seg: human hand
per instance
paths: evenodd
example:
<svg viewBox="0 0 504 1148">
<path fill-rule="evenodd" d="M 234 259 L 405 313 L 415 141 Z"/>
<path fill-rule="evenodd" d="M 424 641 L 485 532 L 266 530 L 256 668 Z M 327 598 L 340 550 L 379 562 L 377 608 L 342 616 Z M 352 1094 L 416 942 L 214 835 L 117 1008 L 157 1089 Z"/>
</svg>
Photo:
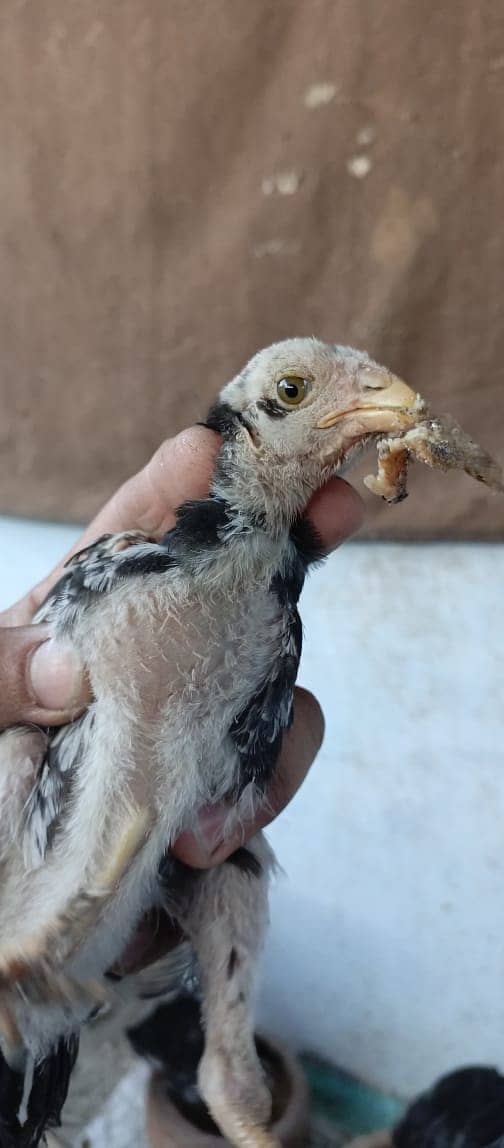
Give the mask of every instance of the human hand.
<svg viewBox="0 0 504 1148">
<path fill-rule="evenodd" d="M 91 699 L 88 682 L 72 648 L 47 639 L 48 631 L 46 626 L 29 627 L 30 620 L 63 570 L 63 561 L 49 576 L 9 610 L 0 615 L 0 728 L 19 722 L 31 721 L 41 725 L 60 724 L 73 719 Z M 203 497 L 207 492 L 220 441 L 217 435 L 202 427 L 194 427 L 163 443 L 148 464 L 117 491 L 85 531 L 70 553 L 80 550 L 102 534 L 139 529 L 158 539 L 175 524 L 175 510 L 184 500 Z M 316 699 L 304 689 L 296 689 L 294 723 L 285 737 L 277 771 L 265 804 L 255 819 L 235 836 L 222 840 L 222 831 L 228 810 L 223 806 L 201 811 L 198 836 L 184 832 L 173 846 L 174 855 L 190 866 L 204 868 L 219 864 L 241 844 L 275 818 L 296 793 L 318 751 L 323 737 L 323 717 Z M 309 502 L 308 514 L 329 552 L 360 528 L 362 517 L 362 500 L 344 480 L 334 479 Z M 159 927 L 154 938 L 144 922 L 125 966 L 148 963 L 167 947 L 168 938 Z"/>
</svg>

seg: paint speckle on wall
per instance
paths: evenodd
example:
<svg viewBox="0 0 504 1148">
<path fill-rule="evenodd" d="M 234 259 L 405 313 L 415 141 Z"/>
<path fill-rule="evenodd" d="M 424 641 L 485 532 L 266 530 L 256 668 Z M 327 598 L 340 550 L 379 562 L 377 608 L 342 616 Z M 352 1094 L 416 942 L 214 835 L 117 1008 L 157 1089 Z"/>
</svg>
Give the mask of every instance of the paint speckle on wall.
<svg viewBox="0 0 504 1148">
<path fill-rule="evenodd" d="M 261 188 L 263 195 L 268 196 L 275 194 L 287 196 L 296 194 L 302 182 L 302 172 L 293 169 L 279 172 L 270 176 L 266 177 L 262 180 Z"/>
<path fill-rule="evenodd" d="M 354 178 L 361 180 L 367 177 L 372 169 L 372 161 L 369 156 L 362 154 L 357 154 L 349 159 L 346 166 L 349 174 Z"/>
<path fill-rule="evenodd" d="M 376 139 L 376 130 L 371 123 L 364 126 L 357 132 L 356 141 L 359 147 L 367 147 L 373 144 Z"/>
<path fill-rule="evenodd" d="M 304 94 L 304 103 L 307 108 L 311 110 L 327 105 L 332 101 L 337 93 L 338 89 L 337 85 L 332 82 L 326 81 L 311 84 L 306 90 Z"/>
<path fill-rule="evenodd" d="M 300 245 L 299 241 L 278 237 L 273 237 L 265 240 L 254 245 L 253 250 L 254 256 L 259 259 L 266 257 L 285 256 L 294 256 L 298 254 L 300 250 Z"/>
</svg>

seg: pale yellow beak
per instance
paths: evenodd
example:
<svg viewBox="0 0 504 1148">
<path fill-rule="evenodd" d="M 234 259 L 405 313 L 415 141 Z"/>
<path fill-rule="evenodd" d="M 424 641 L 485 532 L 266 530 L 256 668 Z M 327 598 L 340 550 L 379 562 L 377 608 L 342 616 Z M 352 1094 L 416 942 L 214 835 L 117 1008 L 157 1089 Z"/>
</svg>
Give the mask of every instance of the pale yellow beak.
<svg viewBox="0 0 504 1148">
<path fill-rule="evenodd" d="M 401 380 L 392 376 L 392 381 L 384 387 L 370 390 L 368 394 L 360 397 L 358 406 L 351 408 L 330 412 L 321 419 L 317 425 L 317 429 L 328 429 L 345 419 L 358 415 L 360 422 L 369 423 L 372 430 L 382 414 L 387 415 L 392 412 L 403 413 L 409 423 L 411 414 L 418 405 L 418 395 Z"/>
</svg>

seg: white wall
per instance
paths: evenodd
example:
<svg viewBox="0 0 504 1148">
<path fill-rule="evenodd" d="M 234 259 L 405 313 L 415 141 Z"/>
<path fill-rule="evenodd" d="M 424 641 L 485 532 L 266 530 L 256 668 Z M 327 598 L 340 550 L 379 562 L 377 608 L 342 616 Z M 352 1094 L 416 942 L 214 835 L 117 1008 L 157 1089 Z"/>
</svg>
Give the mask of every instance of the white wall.
<svg viewBox="0 0 504 1148">
<path fill-rule="evenodd" d="M 439 1073 L 469 1060 L 504 1064 L 504 882 L 503 619 L 504 547 L 437 544 L 430 546 L 348 544 L 310 578 L 302 600 L 306 635 L 301 680 L 318 694 L 328 718 L 325 745 L 302 791 L 269 833 L 286 875 L 275 886 L 261 1010 L 263 1021 L 300 1047 L 316 1049 L 368 1080 L 408 1096 Z M 0 609 L 46 572 L 73 540 L 74 530 L 0 520 Z"/>
<path fill-rule="evenodd" d="M 437 1073 L 471 1061 L 504 1062 L 504 882 L 503 621 L 504 547 L 455 545 L 354 545 L 344 547 L 308 583 L 302 603 L 307 636 L 301 680 L 316 692 L 328 717 L 325 744 L 311 776 L 293 804 L 269 834 L 289 878 L 279 882 L 274 895 L 264 1016 L 301 1047 L 313 1046 L 368 1080 L 407 1095 L 431 1081 Z"/>
</svg>

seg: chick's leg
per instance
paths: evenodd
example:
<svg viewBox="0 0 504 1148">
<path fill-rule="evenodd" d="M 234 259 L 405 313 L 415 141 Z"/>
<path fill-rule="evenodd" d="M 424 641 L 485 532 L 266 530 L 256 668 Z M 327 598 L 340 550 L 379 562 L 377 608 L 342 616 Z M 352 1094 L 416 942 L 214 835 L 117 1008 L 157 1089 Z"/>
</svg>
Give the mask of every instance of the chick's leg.
<svg viewBox="0 0 504 1148">
<path fill-rule="evenodd" d="M 184 922 L 199 960 L 203 997 L 202 1007 L 205 1030 L 205 1051 L 199 1067 L 199 1083 L 202 1094 L 222 1132 L 234 1145 L 246 1148 L 273 1148 L 279 1143 L 266 1129 L 271 1111 L 271 1102 L 255 1047 L 253 1020 L 253 997 L 254 975 L 267 921 L 268 872 L 272 864 L 272 855 L 264 838 L 260 834 L 237 856 L 237 862 L 243 861 L 244 867 L 229 862 L 207 873 L 198 883 L 198 889 L 189 913 L 189 919 Z"/>
</svg>

